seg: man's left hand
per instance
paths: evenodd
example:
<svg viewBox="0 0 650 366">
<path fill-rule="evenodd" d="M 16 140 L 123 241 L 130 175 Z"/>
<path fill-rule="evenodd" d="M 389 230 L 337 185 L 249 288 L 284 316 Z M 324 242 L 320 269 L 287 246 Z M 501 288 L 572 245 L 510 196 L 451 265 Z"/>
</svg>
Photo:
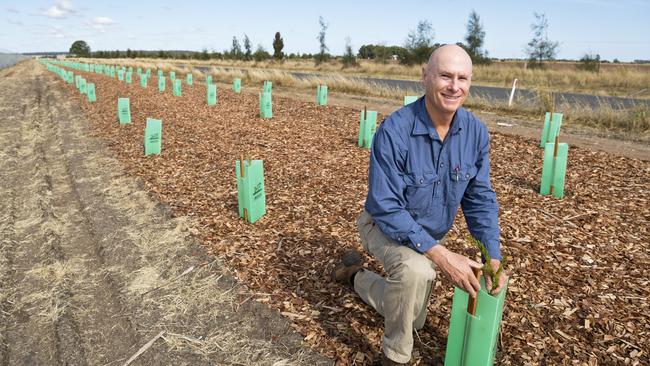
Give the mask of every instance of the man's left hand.
<svg viewBox="0 0 650 366">
<path fill-rule="evenodd" d="M 500 273 L 499 282 L 497 287 L 494 291 L 490 291 L 492 288 L 492 280 L 490 276 L 484 271 L 485 283 L 489 293 L 493 295 L 497 295 L 503 288 L 508 279 L 508 275 L 505 269 Z M 494 273 L 496 273 L 500 267 L 501 261 L 497 259 L 491 259 L 490 265 Z"/>
</svg>

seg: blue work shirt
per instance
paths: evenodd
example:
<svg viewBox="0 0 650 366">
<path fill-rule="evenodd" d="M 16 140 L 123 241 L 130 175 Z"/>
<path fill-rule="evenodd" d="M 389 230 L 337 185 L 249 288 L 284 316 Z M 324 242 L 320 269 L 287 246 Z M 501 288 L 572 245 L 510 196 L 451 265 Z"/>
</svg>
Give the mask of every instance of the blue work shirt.
<svg viewBox="0 0 650 366">
<path fill-rule="evenodd" d="M 426 110 L 423 96 L 415 102 L 403 107 L 389 116 L 378 128 L 372 143 L 369 171 L 369 188 L 365 208 L 385 235 L 421 253 L 437 244 L 451 228 L 460 203 L 471 234 L 485 245 L 492 259 L 501 259 L 498 218 L 498 205 L 495 193 L 490 184 L 489 137 L 486 126 L 475 116 L 461 107 L 457 110 L 445 139 L 441 141 Z"/>
</svg>

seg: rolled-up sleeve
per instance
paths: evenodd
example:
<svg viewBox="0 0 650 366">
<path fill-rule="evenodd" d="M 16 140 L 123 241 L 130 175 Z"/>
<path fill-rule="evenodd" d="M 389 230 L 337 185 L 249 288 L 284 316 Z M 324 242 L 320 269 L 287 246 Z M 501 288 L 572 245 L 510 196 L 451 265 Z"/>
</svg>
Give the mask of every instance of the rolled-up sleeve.
<svg viewBox="0 0 650 366">
<path fill-rule="evenodd" d="M 498 220 L 498 212 L 499 208 L 496 197 L 496 194 L 492 187 L 489 179 L 490 173 L 490 168 L 489 151 L 490 147 L 489 136 L 486 128 L 483 125 L 479 132 L 478 141 L 478 158 L 476 164 L 478 170 L 476 176 L 470 181 L 461 201 L 461 206 L 469 229 L 472 235 L 486 246 L 489 254 L 492 259 L 501 259 L 500 242 L 500 232 Z"/>
<path fill-rule="evenodd" d="M 406 201 L 404 195 L 406 186 L 403 175 L 407 152 L 403 142 L 396 133 L 391 133 L 383 123 L 377 131 L 373 140 L 370 159 L 368 197 L 366 201 L 365 208 L 384 234 L 394 240 L 410 247 L 418 252 L 423 253 L 438 243 L 421 225 L 417 223 L 406 209 Z"/>
</svg>

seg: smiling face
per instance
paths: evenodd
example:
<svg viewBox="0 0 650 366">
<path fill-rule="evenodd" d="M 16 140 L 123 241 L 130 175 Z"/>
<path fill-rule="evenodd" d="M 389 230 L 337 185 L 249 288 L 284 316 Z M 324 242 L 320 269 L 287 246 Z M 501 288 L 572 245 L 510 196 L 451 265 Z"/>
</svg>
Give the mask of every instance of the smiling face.
<svg viewBox="0 0 650 366">
<path fill-rule="evenodd" d="M 427 109 L 431 111 L 435 115 L 447 118 L 453 115 L 466 99 L 468 95 L 471 83 L 472 67 L 471 58 L 463 49 L 456 45 L 447 45 L 439 48 L 432 54 L 427 65 L 423 68 L 422 79 L 426 92 L 426 99 Z"/>
</svg>

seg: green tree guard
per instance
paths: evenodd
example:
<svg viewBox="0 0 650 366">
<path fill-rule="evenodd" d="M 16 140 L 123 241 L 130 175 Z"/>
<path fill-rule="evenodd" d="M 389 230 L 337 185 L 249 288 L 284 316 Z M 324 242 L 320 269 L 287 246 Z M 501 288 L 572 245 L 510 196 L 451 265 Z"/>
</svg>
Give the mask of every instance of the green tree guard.
<svg viewBox="0 0 650 366">
<path fill-rule="evenodd" d="M 552 195 L 559 199 L 563 198 L 567 163 L 568 157 L 568 145 L 565 143 L 559 143 L 559 139 L 556 135 L 556 139 L 555 143 L 549 143 L 545 144 L 541 184 L 540 191 L 540 195 Z"/>
<path fill-rule="evenodd" d="M 159 76 L 158 79 L 158 86 L 159 92 L 164 92 L 166 87 L 166 80 L 164 76 Z"/>
<path fill-rule="evenodd" d="M 127 84 L 131 84 L 132 82 L 132 73 L 131 71 L 127 71 L 126 74 L 126 82 Z"/>
<path fill-rule="evenodd" d="M 163 76 L 163 74 L 164 74 L 162 69 L 157 69 L 157 75 L 159 78 Z"/>
<path fill-rule="evenodd" d="M 213 80 L 212 75 L 207 75 L 206 78 L 206 85 L 211 85 Z"/>
<path fill-rule="evenodd" d="M 129 98 L 118 98 L 118 116 L 120 125 L 122 125 L 131 123 L 131 118 Z"/>
<path fill-rule="evenodd" d="M 74 73 L 71 71 L 70 71 L 66 74 L 68 75 L 67 80 L 66 80 L 68 84 L 70 84 L 74 82 Z"/>
<path fill-rule="evenodd" d="M 81 78 L 79 86 L 79 90 L 81 94 L 87 94 L 87 84 L 85 79 L 83 78 Z"/>
<path fill-rule="evenodd" d="M 559 113 L 554 113 L 546 112 L 545 117 L 542 133 L 540 141 L 540 147 L 544 148 L 547 143 L 552 143 L 555 141 L 555 137 L 559 135 L 563 116 L 563 114 Z"/>
<path fill-rule="evenodd" d="M 404 98 L 403 105 L 405 106 L 413 102 L 418 101 L 416 100 L 420 97 L 416 96 L 404 96 Z"/>
<path fill-rule="evenodd" d="M 485 279 L 481 276 L 480 282 L 481 286 L 475 301 L 475 314 L 468 313 L 469 294 L 455 286 L 445 358 L 444 366 L 493 366 L 497 348 L 497 343 L 503 311 L 503 307 L 507 290 L 508 283 L 495 297 L 488 293 L 485 284 Z"/>
<path fill-rule="evenodd" d="M 144 136 L 144 153 L 146 157 L 146 155 L 159 154 L 161 153 L 162 131 L 162 121 L 154 119 L 147 118 Z"/>
<path fill-rule="evenodd" d="M 142 73 L 142 70 L 139 66 L 137 69 L 137 74 L 139 77 Z"/>
<path fill-rule="evenodd" d="M 371 145 L 376 129 L 377 111 L 368 111 L 365 107 L 361 114 L 360 127 L 358 141 L 358 146 L 363 148 L 370 149 Z"/>
<path fill-rule="evenodd" d="M 182 94 L 181 80 L 180 79 L 176 79 L 174 80 L 173 89 L 173 95 L 176 96 L 180 97 Z"/>
<path fill-rule="evenodd" d="M 190 73 L 186 75 L 186 83 L 189 85 L 193 85 L 193 75 Z"/>
<path fill-rule="evenodd" d="M 124 81 L 124 74 L 125 74 L 124 70 L 120 69 L 118 70 L 117 71 L 118 80 L 120 81 Z"/>
<path fill-rule="evenodd" d="M 140 86 L 144 88 L 148 87 L 147 86 L 147 75 L 145 74 L 141 74 L 140 77 Z"/>
<path fill-rule="evenodd" d="M 76 75 L 75 78 L 75 86 L 78 90 L 80 86 L 80 81 L 81 77 L 80 75 Z"/>
<path fill-rule="evenodd" d="M 234 78 L 233 81 L 232 89 L 234 93 L 240 93 L 241 91 L 241 79 L 239 78 Z"/>
<path fill-rule="evenodd" d="M 242 160 L 236 162 L 237 187 L 238 193 L 238 198 L 239 216 L 243 218 L 250 223 L 253 223 L 260 219 L 266 212 L 265 203 L 264 173 L 262 160 Z"/>
<path fill-rule="evenodd" d="M 169 76 L 172 83 L 174 82 L 175 78 L 175 72 L 173 71 L 171 71 Z"/>
<path fill-rule="evenodd" d="M 216 105 L 217 101 L 217 88 L 215 84 L 209 84 L 207 87 L 207 104 L 210 105 Z"/>
<path fill-rule="evenodd" d="M 148 68 L 145 73 L 147 78 L 149 78 L 151 75 L 151 69 Z"/>
<path fill-rule="evenodd" d="M 272 118 L 272 93 L 270 92 L 263 92 L 259 94 L 260 106 L 260 117 L 266 119 Z"/>
<path fill-rule="evenodd" d="M 327 85 L 319 85 L 317 86 L 316 101 L 317 105 L 322 106 L 327 105 L 328 97 L 328 89 Z"/>
<path fill-rule="evenodd" d="M 270 81 L 264 81 L 263 88 L 263 93 L 271 93 L 272 91 L 272 82 Z"/>
<path fill-rule="evenodd" d="M 93 83 L 88 83 L 87 86 L 87 98 L 90 103 L 95 102 L 96 100 L 95 84 Z"/>
</svg>

